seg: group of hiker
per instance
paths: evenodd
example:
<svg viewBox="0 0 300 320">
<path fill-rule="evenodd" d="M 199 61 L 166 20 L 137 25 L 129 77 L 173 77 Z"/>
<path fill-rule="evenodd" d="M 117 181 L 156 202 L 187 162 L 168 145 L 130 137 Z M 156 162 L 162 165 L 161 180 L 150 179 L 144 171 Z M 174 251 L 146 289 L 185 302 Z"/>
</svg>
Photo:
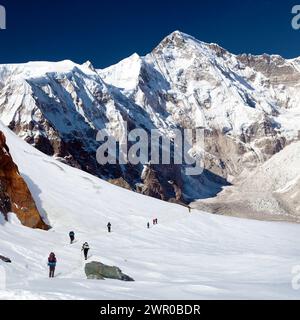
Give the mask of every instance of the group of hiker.
<svg viewBox="0 0 300 320">
<path fill-rule="evenodd" d="M 49 277 L 52 278 L 54 277 L 57 260 L 57 259 L 54 253 L 52 252 L 51 252 L 48 258 L 49 273 Z M 85 260 L 89 259 L 88 258 L 88 253 L 90 249 L 89 245 L 86 241 L 82 246 L 81 252 L 82 250 L 84 255 Z M 75 240 L 75 234 L 74 230 L 69 232 L 70 244 L 73 244 Z M 108 233 L 111 233 L 112 228 L 112 224 L 109 222 L 108 221 L 107 227 Z M 158 223 L 158 219 L 156 218 L 154 219 L 153 220 L 153 225 L 157 225 Z M 150 226 L 150 222 L 147 223 L 147 227 L 149 230 Z"/>
<path fill-rule="evenodd" d="M 52 252 L 51 252 L 48 258 L 49 274 L 49 278 L 54 278 L 55 271 L 57 260 L 55 254 Z M 83 251 L 85 260 L 89 259 L 88 258 L 88 252 L 90 248 L 88 243 L 86 242 L 85 242 L 82 247 L 81 251 Z M 72 244 L 75 238 L 75 236 L 74 232 L 70 232 L 69 235 L 71 240 L 71 244 Z"/>
<path fill-rule="evenodd" d="M 153 220 L 153 225 L 157 225 L 158 223 L 158 219 L 156 218 L 154 219 Z M 150 222 L 147 223 L 147 227 L 149 230 L 150 226 Z"/>
<path fill-rule="evenodd" d="M 86 261 L 88 257 L 88 252 L 90 248 L 88 243 L 86 241 L 82 246 L 81 252 L 82 251 L 83 251 L 85 259 Z M 75 238 L 75 235 L 73 231 L 69 233 L 70 238 L 71 240 L 71 244 L 72 244 Z"/>
<path fill-rule="evenodd" d="M 51 252 L 48 258 L 49 276 L 49 278 L 54 278 L 55 270 L 57 262 L 57 257 L 56 259 L 55 253 Z M 84 255 L 85 260 L 89 259 L 88 258 L 88 253 L 90 249 L 89 245 L 86 241 L 82 246 L 81 252 L 82 250 Z M 73 244 L 75 240 L 75 234 L 74 230 L 69 232 L 70 244 Z M 112 226 L 110 222 L 107 225 L 108 232 L 111 233 L 111 230 Z"/>
</svg>

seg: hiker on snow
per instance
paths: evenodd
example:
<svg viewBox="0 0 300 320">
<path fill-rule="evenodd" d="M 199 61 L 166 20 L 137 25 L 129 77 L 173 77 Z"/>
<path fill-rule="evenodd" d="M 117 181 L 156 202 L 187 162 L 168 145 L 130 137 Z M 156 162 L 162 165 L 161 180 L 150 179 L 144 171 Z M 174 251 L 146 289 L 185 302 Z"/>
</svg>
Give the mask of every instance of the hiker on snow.
<svg viewBox="0 0 300 320">
<path fill-rule="evenodd" d="M 75 239 L 75 234 L 72 230 L 69 234 L 70 240 L 71 245 L 74 241 Z"/>
<path fill-rule="evenodd" d="M 150 227 L 150 223 L 148 221 L 147 226 L 148 230 Z"/>
<path fill-rule="evenodd" d="M 111 223 L 109 222 L 107 226 L 109 234 L 111 231 Z"/>
<path fill-rule="evenodd" d="M 80 250 L 84 252 L 85 261 L 86 259 L 87 261 L 88 256 L 88 252 L 90 248 L 89 247 L 88 243 L 86 242 L 85 242 L 82 247 L 82 250 Z"/>
<path fill-rule="evenodd" d="M 49 274 L 49 278 L 54 278 L 55 269 L 57 261 L 55 254 L 52 252 L 51 252 L 48 258 Z"/>
</svg>

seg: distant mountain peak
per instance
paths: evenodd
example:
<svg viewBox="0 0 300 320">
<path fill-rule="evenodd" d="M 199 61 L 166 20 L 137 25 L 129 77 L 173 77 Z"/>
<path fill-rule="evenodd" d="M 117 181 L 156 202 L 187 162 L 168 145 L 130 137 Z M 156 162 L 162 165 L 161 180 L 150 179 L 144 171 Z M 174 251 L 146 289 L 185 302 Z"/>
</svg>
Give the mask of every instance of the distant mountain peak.
<svg viewBox="0 0 300 320">
<path fill-rule="evenodd" d="M 96 70 L 93 65 L 91 61 L 89 60 L 88 60 L 82 65 L 90 69 L 91 71 L 96 72 Z"/>
</svg>

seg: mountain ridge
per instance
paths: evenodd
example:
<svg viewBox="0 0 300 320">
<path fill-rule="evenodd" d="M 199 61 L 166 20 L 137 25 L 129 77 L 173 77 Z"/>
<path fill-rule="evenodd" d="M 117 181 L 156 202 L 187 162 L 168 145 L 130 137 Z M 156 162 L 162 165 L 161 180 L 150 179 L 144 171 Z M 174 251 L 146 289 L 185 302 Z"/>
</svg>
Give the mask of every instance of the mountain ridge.
<svg viewBox="0 0 300 320">
<path fill-rule="evenodd" d="M 136 184 L 141 184 L 142 166 L 99 166 L 95 156 L 99 144 L 96 140 L 97 131 L 103 129 L 118 138 L 124 138 L 126 133 L 121 123 L 127 121 L 129 129 L 143 128 L 148 132 L 157 128 L 163 135 L 171 136 L 174 129 L 190 129 L 203 128 L 205 137 L 204 172 L 201 176 L 186 176 L 182 173 L 185 166 L 156 166 L 160 182 L 166 199 L 174 198 L 173 190 L 167 181 L 172 180 L 182 189 L 183 198 L 186 203 L 198 199 L 215 196 L 226 185 L 230 183 L 245 170 L 253 170 L 292 142 L 298 140 L 298 122 L 300 118 L 300 97 L 299 93 L 300 79 L 299 59 L 284 59 L 277 55 L 235 55 L 216 44 L 208 44 L 176 30 L 165 38 L 148 54 L 141 58 L 137 53 L 108 68 L 97 69 L 89 62 L 79 65 L 67 60 L 57 63 L 33 62 L 22 68 L 18 65 L 0 65 L 0 120 L 26 141 L 45 153 L 99 177 L 112 181 L 122 178 L 136 191 Z M 196 156 L 201 154 L 202 147 L 194 144 L 193 149 Z"/>
</svg>

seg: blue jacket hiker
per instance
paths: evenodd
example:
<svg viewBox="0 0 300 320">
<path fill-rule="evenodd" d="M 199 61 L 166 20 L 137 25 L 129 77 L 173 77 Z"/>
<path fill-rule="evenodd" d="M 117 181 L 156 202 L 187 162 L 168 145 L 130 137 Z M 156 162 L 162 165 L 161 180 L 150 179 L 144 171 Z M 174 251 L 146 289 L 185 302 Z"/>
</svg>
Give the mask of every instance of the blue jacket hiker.
<svg viewBox="0 0 300 320">
<path fill-rule="evenodd" d="M 55 254 L 52 252 L 51 252 L 48 258 L 49 274 L 49 278 L 54 278 L 55 269 L 57 261 Z"/>
</svg>

